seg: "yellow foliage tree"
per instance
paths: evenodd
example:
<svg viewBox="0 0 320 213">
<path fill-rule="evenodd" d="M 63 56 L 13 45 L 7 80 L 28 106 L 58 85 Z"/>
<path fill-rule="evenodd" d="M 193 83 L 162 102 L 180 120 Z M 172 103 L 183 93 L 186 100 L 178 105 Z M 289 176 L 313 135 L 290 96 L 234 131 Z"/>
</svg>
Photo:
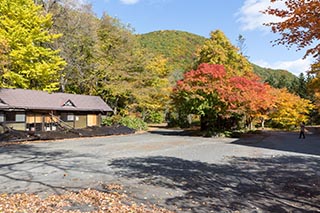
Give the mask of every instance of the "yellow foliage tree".
<svg viewBox="0 0 320 213">
<path fill-rule="evenodd" d="M 199 65 L 203 63 L 224 65 L 228 76 L 246 76 L 249 74 L 253 73 L 253 68 L 249 61 L 243 55 L 239 53 L 239 49 L 232 44 L 222 31 L 218 30 L 211 32 L 210 37 L 205 43 L 199 50 L 197 54 L 197 58 L 196 65 Z"/>
<path fill-rule="evenodd" d="M 0 80 L 3 87 L 21 88 L 50 91 L 54 91 L 59 89 L 59 80 L 61 71 L 66 64 L 64 60 L 59 55 L 59 51 L 53 49 L 49 46 L 62 35 L 49 32 L 52 25 L 52 18 L 50 14 L 44 15 L 41 6 L 36 6 L 32 0 L 2 0 L 0 3 L 0 32 L 1 58 L 10 59 L 5 62 L 0 68 L 1 75 Z"/>
<path fill-rule="evenodd" d="M 281 128 L 289 129 L 297 125 L 302 122 L 307 122 L 309 113 L 315 106 L 308 100 L 300 98 L 300 97 L 290 93 L 285 89 L 274 89 L 273 91 L 274 97 L 276 97 L 275 101 L 275 105 L 274 109 L 270 112 L 269 116 L 274 124 Z"/>
<path fill-rule="evenodd" d="M 2 88 L 5 84 L 3 76 L 6 71 L 7 73 L 8 68 L 9 58 L 7 52 L 8 54 L 9 49 L 7 41 L 1 35 L 0 37 L 0 87 Z"/>
<path fill-rule="evenodd" d="M 142 113 L 142 118 L 145 119 L 149 117 L 152 113 L 164 111 L 168 104 L 171 90 L 170 83 L 168 79 L 169 70 L 170 70 L 167 59 L 161 56 L 154 56 L 146 63 L 145 68 L 145 72 L 141 73 L 142 76 L 139 79 L 135 84 L 135 88 L 133 94 L 137 102 L 134 106 Z"/>
</svg>

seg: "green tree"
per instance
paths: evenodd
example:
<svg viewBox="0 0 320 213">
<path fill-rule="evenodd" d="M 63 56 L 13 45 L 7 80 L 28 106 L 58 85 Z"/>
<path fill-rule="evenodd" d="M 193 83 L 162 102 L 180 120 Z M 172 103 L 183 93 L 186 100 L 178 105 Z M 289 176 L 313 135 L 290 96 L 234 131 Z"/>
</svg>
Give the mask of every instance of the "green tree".
<svg viewBox="0 0 320 213">
<path fill-rule="evenodd" d="M 286 80 L 285 76 L 283 75 L 282 74 L 278 80 L 278 84 L 277 82 L 276 88 L 288 88 L 288 82 Z"/>
<path fill-rule="evenodd" d="M 276 87 L 276 82 L 273 76 L 271 75 L 264 81 L 267 83 L 271 86 L 274 87 Z"/>
<path fill-rule="evenodd" d="M 105 98 L 117 114 L 121 110 L 127 109 L 124 113 L 128 113 L 128 106 L 133 104 L 135 101 L 132 92 L 136 89 L 135 84 L 139 78 L 143 77 L 144 55 L 137 47 L 137 44 L 131 30 L 117 19 L 113 18 L 106 14 L 104 14 L 100 20 L 97 34 L 98 36 L 98 48 L 97 68 L 96 72 L 90 74 L 91 81 L 90 85 L 92 92 L 100 95 Z"/>
<path fill-rule="evenodd" d="M 96 68 L 97 50 L 96 52 L 98 40 L 97 36 L 98 20 L 94 15 L 90 5 L 83 4 L 79 4 L 79 2 L 74 0 L 61 0 L 59 4 L 53 3 L 56 1 L 45 1 L 43 4 L 47 11 L 53 14 L 54 23 L 53 21 L 52 31 L 61 33 L 64 35 L 55 41 L 54 45 L 55 47 L 61 49 L 60 55 L 63 57 L 67 64 L 62 72 L 63 74 L 60 79 L 60 90 L 63 91 L 84 94 L 89 94 L 90 90 L 90 86 L 89 82 L 91 82 L 90 73 L 94 72 Z"/>
<path fill-rule="evenodd" d="M 2 52 L 2 57 L 6 57 L 9 61 L 6 65 L 1 67 L 2 69 L 1 83 L 3 87 L 13 87 L 51 91 L 57 90 L 59 87 L 59 80 L 61 71 L 65 65 L 64 61 L 59 55 L 59 50 L 53 50 L 49 45 L 62 35 L 50 33 L 49 30 L 52 24 L 50 14 L 44 15 L 44 14 L 40 6 L 36 6 L 32 0 L 2 0 L 0 3 L 0 38 L 4 41 L 7 46 L 7 51 Z"/>
<path fill-rule="evenodd" d="M 216 30 L 211 33 L 210 39 L 207 40 L 198 53 L 198 58 L 196 62 L 197 66 L 203 63 L 216 64 L 223 65 L 225 68 L 228 76 L 242 76 L 253 72 L 252 67 L 248 60 L 244 56 L 240 54 L 238 48 L 232 45 L 231 43 L 221 30 Z"/>
<path fill-rule="evenodd" d="M 299 95 L 299 79 L 295 79 L 290 83 L 289 88 L 287 88 L 290 93 L 294 94 Z"/>
<path fill-rule="evenodd" d="M 304 75 L 303 73 L 300 73 L 299 77 L 299 81 L 297 94 L 302 98 L 306 99 L 308 98 L 307 89 L 307 80 Z"/>
<path fill-rule="evenodd" d="M 98 49 L 97 72 L 92 73 L 90 77 L 92 92 L 104 97 L 113 108 L 115 112 L 126 115 L 135 113 L 145 119 L 150 112 L 164 110 L 164 105 L 167 104 L 169 97 L 169 83 L 168 78 L 169 68 L 167 60 L 161 56 L 152 54 L 141 46 L 138 41 L 136 36 L 133 35 L 130 27 L 122 24 L 119 20 L 104 14 L 100 21 L 98 31 Z"/>
</svg>

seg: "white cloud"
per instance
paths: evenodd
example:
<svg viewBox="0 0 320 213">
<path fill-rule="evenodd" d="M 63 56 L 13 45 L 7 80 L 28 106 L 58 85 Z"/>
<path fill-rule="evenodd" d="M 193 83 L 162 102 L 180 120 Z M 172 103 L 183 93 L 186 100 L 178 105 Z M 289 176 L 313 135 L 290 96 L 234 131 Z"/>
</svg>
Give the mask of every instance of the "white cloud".
<svg viewBox="0 0 320 213">
<path fill-rule="evenodd" d="M 305 59 L 299 59 L 292 61 L 280 61 L 272 63 L 267 62 L 263 60 L 254 61 L 253 63 L 258 65 L 262 67 L 276 69 L 281 69 L 286 70 L 292 73 L 297 76 L 301 73 L 304 73 L 310 69 L 310 65 L 313 62 L 311 57 L 309 57 Z"/>
<path fill-rule="evenodd" d="M 141 0 L 119 0 L 124 4 L 135 4 L 139 2 Z"/>
<path fill-rule="evenodd" d="M 263 25 L 264 23 L 275 22 L 281 21 L 281 19 L 274 16 L 264 14 L 261 12 L 265 10 L 270 6 L 273 8 L 284 8 L 285 6 L 283 2 L 279 2 L 271 3 L 270 0 L 245 0 L 243 5 L 239 10 L 236 15 L 237 16 L 239 17 L 237 21 L 241 23 L 241 29 L 244 31 L 248 31 L 257 29 L 262 30 L 269 30 L 271 29 Z"/>
</svg>

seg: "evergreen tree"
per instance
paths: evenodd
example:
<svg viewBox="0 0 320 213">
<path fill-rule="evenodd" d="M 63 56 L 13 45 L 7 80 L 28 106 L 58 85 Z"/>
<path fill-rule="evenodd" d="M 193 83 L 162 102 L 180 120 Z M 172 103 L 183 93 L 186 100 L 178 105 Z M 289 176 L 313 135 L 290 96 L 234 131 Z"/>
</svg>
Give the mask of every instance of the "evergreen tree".
<svg viewBox="0 0 320 213">
<path fill-rule="evenodd" d="M 299 81 L 297 94 L 302 98 L 306 99 L 308 98 L 307 89 L 307 84 L 306 79 L 303 73 L 300 73 L 298 83 Z"/>
<path fill-rule="evenodd" d="M 299 79 L 295 79 L 290 83 L 292 84 L 288 83 L 290 84 L 289 88 L 287 88 L 290 93 L 297 95 L 299 95 Z"/>
<path fill-rule="evenodd" d="M 274 87 L 276 87 L 276 82 L 273 76 L 271 75 L 269 76 L 268 77 L 265 81 L 267 83 L 271 86 Z"/>
<path fill-rule="evenodd" d="M 286 80 L 285 76 L 281 75 L 277 83 L 276 88 L 288 88 L 288 84 Z"/>
</svg>

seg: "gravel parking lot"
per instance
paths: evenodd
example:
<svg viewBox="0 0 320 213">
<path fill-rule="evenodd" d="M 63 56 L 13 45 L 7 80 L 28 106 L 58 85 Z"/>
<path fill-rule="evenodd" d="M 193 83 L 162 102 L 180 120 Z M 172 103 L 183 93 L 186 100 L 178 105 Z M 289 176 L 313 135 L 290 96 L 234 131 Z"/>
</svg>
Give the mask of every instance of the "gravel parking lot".
<svg viewBox="0 0 320 213">
<path fill-rule="evenodd" d="M 125 192 L 136 201 L 155 204 L 180 212 L 302 212 L 320 212 L 320 139 L 318 134 L 312 129 L 304 140 L 298 138 L 297 133 L 277 132 L 268 132 L 239 139 L 221 138 L 210 138 L 181 136 L 178 131 L 160 129 L 149 133 L 121 136 L 73 139 L 50 142 L 40 142 L 0 147 L 0 193 L 37 193 L 44 197 L 48 194 L 88 188 L 103 189 L 104 184 L 117 183 L 124 185 Z"/>
</svg>

